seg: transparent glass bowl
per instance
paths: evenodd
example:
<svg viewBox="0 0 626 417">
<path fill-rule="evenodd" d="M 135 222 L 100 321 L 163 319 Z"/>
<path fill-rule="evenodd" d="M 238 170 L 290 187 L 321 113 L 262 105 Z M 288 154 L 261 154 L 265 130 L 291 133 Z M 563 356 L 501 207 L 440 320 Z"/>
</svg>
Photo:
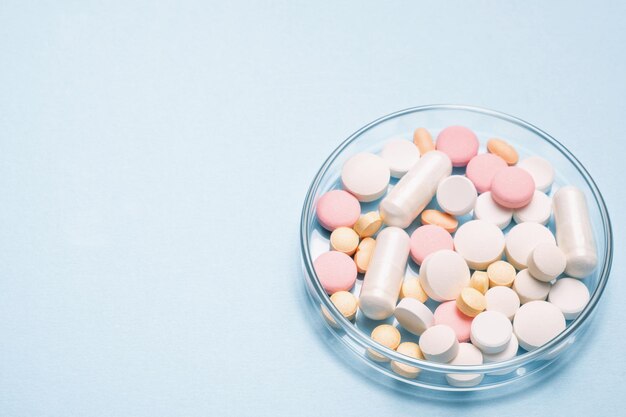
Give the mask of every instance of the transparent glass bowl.
<svg viewBox="0 0 626 417">
<path fill-rule="evenodd" d="M 464 391 L 483 390 L 504 385 L 536 373 L 562 356 L 587 329 L 607 283 L 612 261 L 612 231 L 609 216 L 601 194 L 590 175 L 580 163 L 563 145 L 543 131 L 524 121 L 496 111 L 461 105 L 430 105 L 407 109 L 380 118 L 358 130 L 337 147 L 322 165 L 308 191 L 301 216 L 301 251 L 306 288 L 312 302 L 310 306 L 316 321 L 326 328 L 340 343 L 331 342 L 338 352 L 351 362 L 359 358 L 369 367 L 367 372 L 387 381 L 394 385 L 399 381 L 408 385 L 403 388 L 421 387 L 446 391 Z M 339 188 L 341 168 L 348 157 L 362 151 L 378 152 L 385 140 L 398 134 L 410 139 L 415 128 L 426 127 L 435 138 L 439 131 L 450 125 L 462 125 L 470 128 L 479 136 L 483 153 L 487 138 L 500 137 L 514 145 L 522 158 L 532 155 L 539 155 L 550 161 L 555 169 L 556 176 L 552 191 L 565 184 L 578 186 L 586 194 L 598 252 L 598 265 L 594 273 L 583 281 L 590 290 L 591 298 L 585 309 L 561 334 L 537 350 L 523 353 L 508 361 L 474 366 L 457 366 L 410 358 L 385 347 L 370 339 L 370 330 L 382 322 L 369 320 L 359 312 L 355 324 L 345 319 L 332 303 L 320 284 L 313 267 L 313 259 L 329 249 L 329 233 L 318 224 L 315 213 L 317 199 L 330 189 Z M 421 369 L 419 376 L 413 380 L 392 372 L 390 364 L 372 361 L 367 354 L 368 348 L 388 358 Z M 448 385 L 445 375 L 450 373 L 459 374 L 484 374 L 483 382 L 473 387 L 456 387 Z M 322 308 L 326 309 L 337 325 L 332 327 L 322 317 Z M 363 212 L 375 210 L 379 201 L 362 205 Z M 402 341 L 417 341 L 417 337 L 403 332 Z M 361 275 L 353 291 L 357 296 L 362 282 Z M 411 260 L 408 267 L 417 275 L 418 267 Z M 417 226 L 415 221 L 407 231 L 411 232 Z M 553 218 L 548 225 L 554 232 Z M 385 321 L 393 324 L 393 317 Z"/>
</svg>

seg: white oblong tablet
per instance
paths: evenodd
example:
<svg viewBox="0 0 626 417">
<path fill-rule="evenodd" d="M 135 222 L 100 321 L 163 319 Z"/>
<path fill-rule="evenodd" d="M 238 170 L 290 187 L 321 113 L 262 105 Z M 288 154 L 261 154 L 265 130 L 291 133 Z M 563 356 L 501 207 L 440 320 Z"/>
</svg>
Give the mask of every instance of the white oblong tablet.
<svg viewBox="0 0 626 417">
<path fill-rule="evenodd" d="M 558 307 L 546 301 L 532 301 L 521 306 L 515 316 L 513 323 L 513 328 L 521 347 L 527 351 L 531 351 L 540 347 L 554 338 L 564 330 L 566 325 L 564 315 Z"/>
<path fill-rule="evenodd" d="M 497 226 L 485 220 L 472 220 L 463 224 L 456 232 L 454 238 L 454 245 L 455 249 L 465 260 L 471 269 L 483 270 L 490 264 L 501 259 L 505 244 L 505 239 L 502 230 Z"/>
<path fill-rule="evenodd" d="M 499 205 L 492 199 L 490 190 L 478 196 L 474 209 L 474 217 L 477 219 L 486 221 L 494 224 L 501 229 L 506 228 L 511 222 L 513 215 L 513 210 Z"/>
<path fill-rule="evenodd" d="M 483 355 L 479 349 L 469 343 L 460 343 L 458 352 L 455 358 L 449 363 L 452 365 L 479 365 L 483 364 Z M 446 374 L 446 380 L 451 386 L 460 387 L 470 387 L 478 385 L 482 380 L 485 374 Z"/>
<path fill-rule="evenodd" d="M 470 271 L 463 257 L 453 250 L 444 249 L 433 253 L 427 257 L 428 261 L 423 267 L 425 273 L 420 275 L 420 282 L 423 288 L 430 298 L 436 301 L 445 301 L 457 299 L 463 288 L 468 287 L 470 280 Z"/>
<path fill-rule="evenodd" d="M 527 261 L 528 270 L 533 277 L 541 281 L 550 282 L 564 272 L 566 265 L 566 257 L 562 250 L 555 245 L 548 243 L 543 243 L 536 246 L 531 253 Z"/>
<path fill-rule="evenodd" d="M 496 311 L 502 313 L 510 320 L 512 320 L 521 304 L 520 299 L 516 292 L 509 287 L 503 286 L 497 286 L 489 289 L 485 294 L 486 300 L 486 311 Z"/>
<path fill-rule="evenodd" d="M 547 243 L 556 244 L 555 238 L 551 231 L 546 227 L 537 223 L 528 222 L 515 225 L 506 236 L 506 246 L 505 250 L 507 259 L 515 268 L 519 270 L 527 268 L 527 261 L 530 254 L 536 246 L 542 243 Z"/>
<path fill-rule="evenodd" d="M 500 352 L 504 350 L 511 339 L 512 331 L 512 326 L 510 320 L 502 313 L 495 311 L 484 311 L 474 318 L 471 325 L 470 337 L 473 344 L 483 352 L 492 354 Z"/>
<path fill-rule="evenodd" d="M 425 358 L 430 361 L 444 363 L 450 362 L 457 355 L 459 348 L 459 343 L 456 334 L 452 328 L 446 325 L 436 325 L 427 329 L 420 337 L 419 342 L 419 346 Z"/>
<path fill-rule="evenodd" d="M 475 187 L 471 180 L 464 176 L 460 175 L 453 175 L 443 179 L 439 184 L 436 193 L 436 198 L 439 205 L 443 210 L 450 214 L 457 216 L 468 214 L 473 209 L 477 199 L 477 192 Z"/>
<path fill-rule="evenodd" d="M 517 355 L 519 344 L 517 337 L 512 333 L 511 339 L 504 350 L 501 352 L 493 354 L 483 354 L 483 359 L 484 363 L 494 363 L 501 362 L 509 360 L 513 358 Z M 504 375 L 513 371 L 516 368 L 512 368 L 501 371 L 491 372 L 490 371 L 489 375 Z"/>
<path fill-rule="evenodd" d="M 411 333 L 420 336 L 427 328 L 434 326 L 434 316 L 430 309 L 422 303 L 416 299 L 407 297 L 401 300 L 396 307 L 394 315 L 400 325 L 405 329 Z"/>
<path fill-rule="evenodd" d="M 527 171 L 532 176 L 537 190 L 545 192 L 549 189 L 554 181 L 555 173 L 551 164 L 544 158 L 537 156 L 532 156 L 520 161 L 517 166 Z"/>
<path fill-rule="evenodd" d="M 346 161 L 343 166 L 341 176 L 343 187 L 357 198 L 360 202 L 368 202 L 373 201 L 383 196 L 387 189 L 390 178 L 390 171 L 387 162 L 379 156 L 371 153 L 362 152 L 353 156 Z"/>
<path fill-rule="evenodd" d="M 413 142 L 400 137 L 396 137 L 387 141 L 381 152 L 381 156 L 387 163 L 389 167 L 391 175 L 396 178 L 400 178 L 406 174 L 418 161 L 420 157 L 420 153 L 418 148 Z"/>
<path fill-rule="evenodd" d="M 535 190 L 532 200 L 528 205 L 514 211 L 513 217 L 516 223 L 533 222 L 543 224 L 547 224 L 552 213 L 552 203 L 551 198 L 541 191 Z"/>
<path fill-rule="evenodd" d="M 529 273 L 528 269 L 524 269 L 517 273 L 516 277 L 511 288 L 518 294 L 522 305 L 532 301 L 546 300 L 551 287 L 551 283 L 537 280 Z"/>
<path fill-rule="evenodd" d="M 548 301 L 557 307 L 561 310 L 566 320 L 572 320 L 576 318 L 589 302 L 590 296 L 589 290 L 584 283 L 576 279 L 565 277 L 556 281 L 549 292 Z"/>
</svg>

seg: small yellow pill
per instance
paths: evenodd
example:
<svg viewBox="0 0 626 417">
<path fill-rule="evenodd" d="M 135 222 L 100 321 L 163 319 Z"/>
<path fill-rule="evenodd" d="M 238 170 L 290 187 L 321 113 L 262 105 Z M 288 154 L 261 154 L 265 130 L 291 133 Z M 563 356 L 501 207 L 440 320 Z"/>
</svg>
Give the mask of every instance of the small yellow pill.
<svg viewBox="0 0 626 417">
<path fill-rule="evenodd" d="M 458 225 L 458 220 L 451 214 L 436 210 L 432 209 L 428 209 L 423 211 L 421 215 L 421 223 L 425 225 L 436 225 L 441 227 L 450 233 L 452 233 L 457 229 Z"/>
<path fill-rule="evenodd" d="M 357 233 L 351 228 L 345 227 L 340 227 L 331 232 L 330 240 L 331 248 L 336 251 L 342 252 L 350 256 L 354 254 L 359 244 L 359 237 Z"/>
<path fill-rule="evenodd" d="M 362 240 L 358 246 L 356 252 L 354 256 L 354 260 L 357 267 L 358 273 L 366 273 L 368 266 L 376 245 L 375 239 L 369 237 Z"/>
<path fill-rule="evenodd" d="M 507 142 L 501 139 L 493 138 L 488 140 L 487 144 L 487 148 L 489 152 L 494 154 L 500 157 L 509 165 L 515 165 L 518 161 L 519 157 L 517 152 L 514 147 Z"/>
<path fill-rule="evenodd" d="M 457 308 L 464 314 L 470 317 L 474 317 L 476 316 L 486 309 L 486 299 L 484 295 L 480 292 L 474 288 L 470 287 L 465 287 L 461 292 L 459 296 L 456 301 Z"/>
<path fill-rule="evenodd" d="M 489 280 L 487 272 L 483 271 L 475 271 L 472 275 L 470 281 L 470 286 L 478 291 L 484 295 L 489 288 Z"/>
<path fill-rule="evenodd" d="M 391 366 L 392 370 L 398 374 L 407 378 L 413 379 L 416 378 L 421 371 L 421 369 L 419 368 L 404 364 L 396 361 L 392 361 Z M 421 359 L 425 359 L 418 344 L 411 342 L 403 342 L 398 346 L 396 350 L 397 352 L 412 358 Z"/>
<path fill-rule="evenodd" d="M 424 128 L 419 128 L 414 131 L 413 139 L 414 143 L 418 148 L 422 157 L 426 153 L 430 151 L 435 150 L 435 145 L 432 138 L 431 134 Z"/>
<path fill-rule="evenodd" d="M 339 291 L 332 294 L 330 298 L 331 301 L 343 316 L 350 321 L 354 320 L 358 307 L 358 300 L 355 295 L 347 291 Z M 329 324 L 336 328 L 340 328 L 336 322 L 325 307 L 321 305 L 322 312 L 324 317 Z"/>
<path fill-rule="evenodd" d="M 423 303 L 427 301 L 428 297 L 426 293 L 423 289 L 420 283 L 418 278 L 414 277 L 409 277 L 411 278 L 406 278 L 402 285 L 400 293 L 400 299 L 408 297 L 416 299 Z"/>
<path fill-rule="evenodd" d="M 503 261 L 496 261 L 488 266 L 487 271 L 489 282 L 490 287 L 501 286 L 505 286 L 510 287 L 515 279 L 516 275 L 515 269 L 510 263 Z"/>
<path fill-rule="evenodd" d="M 382 221 L 378 211 L 373 211 L 365 214 L 361 215 L 353 227 L 355 231 L 361 238 L 365 238 L 373 235 L 379 230 L 382 225 Z"/>
<path fill-rule="evenodd" d="M 378 325 L 372 332 L 371 337 L 372 339 L 382 345 L 390 349 L 395 350 L 401 342 L 401 335 L 397 328 L 388 324 Z M 367 352 L 368 356 L 375 361 L 382 362 L 388 362 L 390 359 L 368 348 Z"/>
</svg>

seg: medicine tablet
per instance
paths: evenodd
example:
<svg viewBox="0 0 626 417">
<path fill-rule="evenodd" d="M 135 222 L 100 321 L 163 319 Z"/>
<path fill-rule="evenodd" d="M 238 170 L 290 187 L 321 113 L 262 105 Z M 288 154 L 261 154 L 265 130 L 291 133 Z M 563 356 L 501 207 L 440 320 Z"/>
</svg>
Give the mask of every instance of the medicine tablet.
<svg viewBox="0 0 626 417">
<path fill-rule="evenodd" d="M 465 260 L 471 269 L 486 269 L 488 265 L 500 259 L 504 250 L 505 242 L 504 236 L 500 228 L 493 224 L 483 220 L 473 220 L 465 223 L 458 229 L 453 240 L 455 249 Z"/>
<path fill-rule="evenodd" d="M 502 313 L 495 311 L 484 311 L 474 318 L 471 328 L 471 342 L 484 353 L 494 354 L 502 351 L 506 348 L 511 338 L 512 332 L 512 326 L 510 320 Z"/>
<path fill-rule="evenodd" d="M 506 236 L 506 255 L 507 259 L 515 268 L 519 270 L 527 268 L 527 262 L 528 258 L 535 247 L 542 243 L 556 244 L 555 238 L 549 229 L 542 225 L 537 223 L 526 222 L 517 225 L 512 228 Z"/>
<path fill-rule="evenodd" d="M 524 269 L 518 273 L 513 284 L 512 288 L 518 295 L 522 305 L 531 301 L 544 300 L 546 299 L 552 285 L 548 282 L 540 281 L 532 277 L 528 271 L 528 269 Z"/>
<path fill-rule="evenodd" d="M 505 315 L 510 320 L 512 321 L 521 304 L 520 298 L 515 291 L 508 287 L 502 286 L 498 286 L 489 289 L 485 295 L 486 301 L 486 311 L 496 311 Z"/>
<path fill-rule="evenodd" d="M 419 128 L 414 131 L 413 140 L 414 144 L 416 145 L 419 150 L 421 155 L 423 155 L 428 152 L 435 150 L 435 145 L 431 135 L 425 128 Z"/>
<path fill-rule="evenodd" d="M 546 282 L 550 282 L 564 272 L 566 265 L 566 258 L 562 250 L 555 245 L 550 243 L 541 243 L 534 248 L 527 261 L 528 270 L 535 279 Z"/>
<path fill-rule="evenodd" d="M 445 325 L 436 325 L 426 330 L 421 336 L 419 340 L 419 346 L 425 358 L 430 361 L 442 363 L 447 363 L 454 359 L 458 353 L 459 347 L 459 343 L 453 330 L 449 327 Z"/>
<path fill-rule="evenodd" d="M 332 231 L 339 227 L 351 227 L 355 224 L 359 217 L 361 212 L 360 204 L 356 198 L 348 192 L 341 190 L 333 190 L 322 195 L 318 201 L 316 208 L 316 215 L 321 226 L 330 231 Z"/>
<path fill-rule="evenodd" d="M 549 292 L 548 301 L 560 309 L 564 315 L 566 320 L 572 320 L 576 318 L 589 302 L 590 296 L 588 288 L 580 281 L 572 278 L 566 277 L 556 281 Z"/>
<path fill-rule="evenodd" d="M 412 379 L 417 377 L 421 371 L 421 369 L 395 361 L 391 361 L 391 369 L 398 374 L 407 378 Z M 399 353 L 412 358 L 421 359 L 425 359 L 418 344 L 411 342 L 403 342 L 397 347 L 396 351 Z"/>
<path fill-rule="evenodd" d="M 555 174 L 552 165 L 544 158 L 537 156 L 532 156 L 519 162 L 517 166 L 527 171 L 532 176 L 537 190 L 545 192 L 549 190 L 554 180 Z"/>
<path fill-rule="evenodd" d="M 513 333 L 509 342 L 504 350 L 498 353 L 492 354 L 487 354 L 483 353 L 483 363 L 492 363 L 503 362 L 514 358 L 517 354 L 519 347 L 519 343 L 517 337 Z M 503 371 L 499 371 L 488 373 L 491 375 L 504 375 L 514 370 L 512 369 L 507 369 Z"/>
<path fill-rule="evenodd" d="M 314 262 L 314 268 L 321 285 L 328 294 L 332 294 L 339 291 L 348 291 L 353 287 L 357 276 L 357 269 L 355 264 L 351 257 L 341 252 L 333 251 L 322 253 Z"/>
<path fill-rule="evenodd" d="M 490 287 L 503 286 L 510 287 L 513 283 L 515 279 L 516 275 L 515 269 L 512 265 L 507 262 L 503 261 L 496 261 L 488 266 L 487 273 L 489 280 Z"/>
<path fill-rule="evenodd" d="M 331 295 L 330 300 L 344 317 L 350 321 L 354 321 L 358 307 L 358 300 L 353 294 L 347 291 L 340 291 Z M 322 312 L 327 322 L 332 326 L 336 328 L 339 327 L 326 308 L 322 305 Z"/>
<path fill-rule="evenodd" d="M 439 226 L 431 225 L 426 225 L 419 227 L 411 234 L 410 247 L 411 258 L 419 265 L 421 265 L 425 258 L 432 253 L 445 249 L 453 250 L 454 246 L 452 236 L 445 230 Z"/>
<path fill-rule="evenodd" d="M 541 191 L 535 190 L 533 197 L 530 203 L 524 207 L 515 210 L 513 214 L 514 219 L 517 223 L 532 222 L 543 224 L 547 224 L 552 212 L 552 203 L 551 198 Z"/>
<path fill-rule="evenodd" d="M 534 194 L 535 188 L 535 184 L 531 175 L 526 171 L 520 168 L 514 166 L 510 166 L 500 170 L 494 175 L 491 186 L 492 197 L 496 203 L 508 208 L 515 209 L 523 207 L 530 203 Z"/>
<path fill-rule="evenodd" d="M 540 347 L 550 341 L 564 330 L 566 325 L 565 318 L 558 307 L 546 301 L 532 301 L 521 306 L 515 316 L 513 323 L 514 331 L 518 339 L 520 346 L 527 351 L 531 351 Z"/>
<path fill-rule="evenodd" d="M 436 194 L 437 201 L 440 207 L 445 211 L 453 215 L 460 216 L 469 213 L 474 207 L 477 197 L 477 191 L 473 184 L 467 177 L 459 175 L 454 175 L 443 179 L 438 186 Z"/>
<path fill-rule="evenodd" d="M 455 300 L 461 292 L 461 290 L 469 285 L 470 277 L 470 271 L 465 261 L 458 253 L 448 249 L 444 249 L 431 254 L 428 258 L 428 262 L 425 264 L 420 272 L 420 284 L 429 297 L 437 301 Z"/>
<path fill-rule="evenodd" d="M 423 211 L 421 215 L 421 223 L 424 225 L 433 225 L 441 227 L 449 233 L 453 233 L 457 229 L 458 225 L 458 221 L 455 217 L 448 213 L 432 209 L 428 209 Z"/>
<path fill-rule="evenodd" d="M 399 346 L 401 339 L 401 334 L 393 325 L 383 324 L 378 326 L 372 331 L 371 336 L 372 340 L 394 351 Z M 389 358 L 380 354 L 372 349 L 367 349 L 368 356 L 372 359 L 379 362 L 389 362 Z"/>
<path fill-rule="evenodd" d="M 487 148 L 489 152 L 498 156 L 502 158 L 509 165 L 515 165 L 518 161 L 519 157 L 517 152 L 514 147 L 507 142 L 501 139 L 493 138 L 488 140 L 487 144 Z"/>
<path fill-rule="evenodd" d="M 351 256 L 355 253 L 357 248 L 359 244 L 359 237 L 357 233 L 351 228 L 347 227 L 339 227 L 332 232 L 330 238 L 330 243 L 332 250 L 344 253 Z"/>
<path fill-rule="evenodd" d="M 384 146 L 381 152 L 381 157 L 387 162 L 392 177 L 399 178 L 403 176 L 416 164 L 420 157 L 420 152 L 414 143 L 403 138 L 397 138 L 388 141 Z"/>
<path fill-rule="evenodd" d="M 403 298 L 396 307 L 394 315 L 400 325 L 411 333 L 420 336 L 427 328 L 434 326 L 434 316 L 430 309 L 421 302 L 413 298 Z"/>
<path fill-rule="evenodd" d="M 456 357 L 449 363 L 452 365 L 479 365 L 483 364 L 483 355 L 479 349 L 469 343 L 461 343 Z M 477 385 L 482 381 L 484 374 L 476 373 L 478 374 L 446 374 L 446 380 L 451 386 L 460 387 L 472 387 Z"/>
<path fill-rule="evenodd" d="M 362 240 L 358 246 L 356 252 L 354 256 L 354 261 L 356 265 L 358 273 L 364 273 L 368 270 L 369 263 L 375 250 L 376 242 L 373 238 L 368 237 Z"/>
<path fill-rule="evenodd" d="M 370 237 L 374 235 L 380 229 L 382 225 L 382 221 L 378 212 L 377 211 L 373 211 L 364 214 L 357 220 L 353 227 L 354 231 L 362 238 Z"/>
<path fill-rule="evenodd" d="M 466 166 L 471 159 L 477 154 L 479 144 L 477 136 L 468 128 L 461 126 L 452 126 L 444 129 L 438 134 L 436 145 L 436 149 L 445 153 L 448 155 L 454 167 L 461 167 Z"/>
<path fill-rule="evenodd" d="M 507 163 L 497 155 L 487 153 L 477 155 L 471 159 L 466 168 L 466 177 L 471 180 L 475 186 L 476 190 L 481 194 L 490 190 L 493 178 L 498 171 L 508 166 Z"/>
<path fill-rule="evenodd" d="M 470 287 L 471 287 L 477 290 L 482 294 L 484 294 L 488 291 L 489 287 L 489 281 L 487 273 L 484 271 L 474 271 L 470 279 Z"/>
<path fill-rule="evenodd" d="M 486 308 L 486 301 L 485 297 L 482 293 L 475 289 L 471 287 L 467 287 L 462 290 L 459 296 L 456 301 L 457 308 L 464 314 L 471 317 L 475 317 L 480 313 Z"/>
<path fill-rule="evenodd" d="M 456 305 L 456 301 L 449 301 L 440 304 L 435 310 L 434 315 L 435 325 L 445 325 L 453 329 L 459 342 L 466 342 L 470 340 L 470 331 L 473 318 L 466 315 L 460 312 Z"/>
<path fill-rule="evenodd" d="M 474 216 L 476 219 L 483 220 L 496 225 L 501 229 L 506 228 L 511 222 L 513 215 L 513 210 L 501 206 L 494 201 L 490 192 L 486 192 L 478 196 L 474 209 Z"/>
<path fill-rule="evenodd" d="M 376 200 L 384 195 L 387 189 L 390 178 L 390 170 L 386 161 L 379 156 L 371 153 L 357 153 L 346 161 L 342 169 L 341 178 L 344 188 L 356 197 L 360 202 L 370 202 Z"/>
<path fill-rule="evenodd" d="M 400 293 L 400 299 L 407 298 L 413 298 L 423 303 L 424 303 L 428 300 L 428 296 L 422 288 L 418 278 L 414 277 L 410 277 L 405 279 L 402 285 Z"/>
</svg>

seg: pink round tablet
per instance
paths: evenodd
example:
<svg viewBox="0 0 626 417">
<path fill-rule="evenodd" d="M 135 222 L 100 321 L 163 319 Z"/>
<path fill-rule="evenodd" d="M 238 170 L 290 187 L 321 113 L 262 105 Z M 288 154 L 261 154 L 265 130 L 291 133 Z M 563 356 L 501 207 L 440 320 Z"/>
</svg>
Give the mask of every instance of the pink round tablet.
<svg viewBox="0 0 626 417">
<path fill-rule="evenodd" d="M 339 291 L 348 291 L 354 286 L 357 275 L 357 267 L 351 257 L 341 252 L 335 251 L 331 251 L 321 254 L 314 262 L 314 268 L 321 284 L 328 294 L 332 294 Z"/>
<path fill-rule="evenodd" d="M 352 227 L 360 217 L 361 211 L 360 205 L 357 199 L 351 194 L 343 190 L 333 190 L 322 195 L 318 201 L 316 208 L 316 212 L 319 223 L 327 230 L 332 231 L 339 227 Z"/>
<path fill-rule="evenodd" d="M 485 153 L 474 156 L 467 165 L 466 171 L 466 175 L 473 183 L 479 193 L 490 191 L 493 178 L 498 171 L 508 166 L 506 162 L 500 157 L 494 154 L 489 153 Z"/>
<path fill-rule="evenodd" d="M 494 176 L 491 185 L 492 198 L 495 202 L 506 208 L 514 209 L 523 207 L 530 203 L 534 194 L 535 188 L 535 184 L 531 175 L 523 169 L 518 167 L 511 166 L 498 171 Z"/>
<path fill-rule="evenodd" d="M 466 166 L 471 159 L 477 154 L 479 145 L 478 139 L 474 132 L 467 128 L 462 126 L 450 126 L 441 131 L 437 138 L 436 145 L 436 149 L 441 151 L 448 155 L 451 160 L 454 167 L 459 167 Z"/>
<path fill-rule="evenodd" d="M 412 234 L 410 240 L 410 253 L 413 260 L 420 266 L 424 260 L 429 254 L 445 249 L 453 250 L 453 239 L 449 232 L 439 226 L 433 225 L 424 225 L 417 228 Z"/>
<path fill-rule="evenodd" d="M 437 307 L 434 313 L 434 321 L 436 326 L 441 324 L 446 325 L 452 328 L 456 334 L 458 341 L 462 343 L 470 341 L 470 335 L 471 325 L 473 318 L 465 315 L 459 311 L 456 305 L 456 300 L 448 301 L 441 304 Z"/>
</svg>

